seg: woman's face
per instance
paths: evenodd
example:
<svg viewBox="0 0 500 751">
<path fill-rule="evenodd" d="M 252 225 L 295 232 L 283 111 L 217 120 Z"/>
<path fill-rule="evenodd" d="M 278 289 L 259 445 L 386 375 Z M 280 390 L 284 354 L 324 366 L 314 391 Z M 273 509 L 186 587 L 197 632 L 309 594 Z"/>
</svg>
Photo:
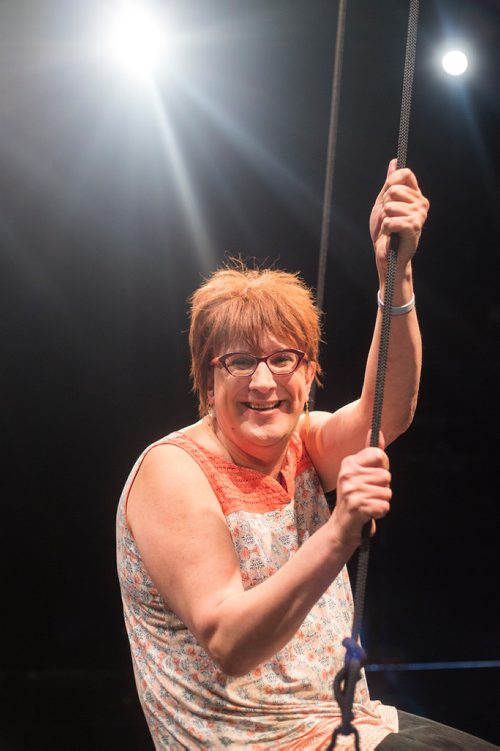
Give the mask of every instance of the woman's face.
<svg viewBox="0 0 500 751">
<path fill-rule="evenodd" d="M 219 436 L 230 451 L 237 451 L 260 460 L 272 457 L 273 451 L 277 454 L 283 450 L 296 426 L 308 396 L 316 365 L 302 361 L 298 368 L 289 375 L 273 375 L 265 362 L 260 362 L 252 376 L 235 377 L 220 366 L 214 366 L 213 386 L 208 395 L 212 406 Z M 257 356 L 265 356 L 282 349 L 298 347 L 294 342 L 280 341 L 271 336 L 263 336 L 261 343 L 261 350 L 250 353 Z M 227 351 L 232 352 L 249 352 L 248 347 L 235 341 Z M 226 354 L 220 351 L 219 356 Z"/>
</svg>

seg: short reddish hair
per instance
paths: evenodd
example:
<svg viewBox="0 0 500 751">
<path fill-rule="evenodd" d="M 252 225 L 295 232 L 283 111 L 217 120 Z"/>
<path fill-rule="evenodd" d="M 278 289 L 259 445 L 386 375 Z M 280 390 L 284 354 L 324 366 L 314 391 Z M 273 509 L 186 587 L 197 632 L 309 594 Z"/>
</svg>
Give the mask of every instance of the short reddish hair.
<svg viewBox="0 0 500 751">
<path fill-rule="evenodd" d="M 242 260 L 232 260 L 229 265 L 213 273 L 191 296 L 189 342 L 191 354 L 191 376 L 193 380 L 193 389 L 198 396 L 200 416 L 206 415 L 208 408 L 207 396 L 210 380 L 210 363 L 213 357 L 221 355 L 236 342 L 245 343 L 252 351 L 258 351 L 261 335 L 265 333 L 301 349 L 317 364 L 316 376 L 321 374 L 318 358 L 319 345 L 321 337 L 321 314 L 315 303 L 312 292 L 298 274 L 272 269 L 248 268 Z"/>
</svg>

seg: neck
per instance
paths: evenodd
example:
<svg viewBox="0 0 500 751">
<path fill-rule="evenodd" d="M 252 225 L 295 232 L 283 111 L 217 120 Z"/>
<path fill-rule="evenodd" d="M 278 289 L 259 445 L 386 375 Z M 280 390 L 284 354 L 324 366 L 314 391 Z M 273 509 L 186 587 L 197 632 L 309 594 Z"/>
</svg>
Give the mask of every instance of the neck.
<svg viewBox="0 0 500 751">
<path fill-rule="evenodd" d="M 236 465 L 254 470 L 277 479 L 281 469 L 288 446 L 288 440 L 284 443 L 276 445 L 256 448 L 256 453 L 248 454 L 235 445 L 218 429 L 217 422 L 214 418 L 210 418 L 210 424 L 211 432 L 215 439 L 224 457 Z"/>
</svg>

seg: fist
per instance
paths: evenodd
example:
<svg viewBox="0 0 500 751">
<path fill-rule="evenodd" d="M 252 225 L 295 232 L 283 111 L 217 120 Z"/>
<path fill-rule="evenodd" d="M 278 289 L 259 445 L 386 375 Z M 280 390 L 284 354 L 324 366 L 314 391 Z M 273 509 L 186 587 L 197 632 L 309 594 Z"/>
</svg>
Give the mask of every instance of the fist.
<svg viewBox="0 0 500 751">
<path fill-rule="evenodd" d="M 387 261 L 387 253 L 390 235 L 394 233 L 398 234 L 400 238 L 398 256 L 403 264 L 409 262 L 415 253 L 428 212 L 430 205 L 428 199 L 423 196 L 414 173 L 408 169 L 397 169 L 397 160 L 392 160 L 389 166 L 386 180 L 376 200 L 370 216 L 370 232 L 376 255 L 377 265 L 382 271 Z"/>
<path fill-rule="evenodd" d="M 375 524 L 373 520 L 382 518 L 389 512 L 392 493 L 390 486 L 391 478 L 388 455 L 380 448 L 369 447 L 362 450 L 356 454 L 345 458 L 342 462 L 338 478 L 337 489 L 337 502 L 331 518 L 330 522 L 336 526 L 336 537 L 344 544 L 359 546 L 361 539 L 362 527 L 369 521 L 373 521 L 372 534 L 375 530 Z"/>
</svg>

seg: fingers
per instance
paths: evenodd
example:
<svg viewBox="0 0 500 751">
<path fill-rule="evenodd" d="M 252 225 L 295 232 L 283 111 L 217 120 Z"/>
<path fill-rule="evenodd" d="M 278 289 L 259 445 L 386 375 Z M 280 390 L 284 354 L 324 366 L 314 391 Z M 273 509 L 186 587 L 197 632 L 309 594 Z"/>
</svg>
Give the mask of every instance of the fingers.
<svg viewBox="0 0 500 751">
<path fill-rule="evenodd" d="M 406 168 L 398 169 L 397 164 L 397 159 L 393 158 L 389 163 L 385 182 L 377 198 L 377 203 L 382 199 L 388 188 L 394 185 L 406 185 L 414 189 L 419 190 L 418 183 L 414 174 L 410 169 Z"/>
<path fill-rule="evenodd" d="M 383 202 L 385 198 L 387 191 L 396 187 L 404 187 L 408 188 L 416 194 L 422 196 L 416 176 L 409 168 L 397 169 L 397 160 L 394 159 L 390 161 L 385 182 L 377 198 L 377 202 Z"/>
<path fill-rule="evenodd" d="M 405 184 L 398 183 L 394 185 L 388 185 L 383 195 L 382 202 L 385 206 L 389 202 L 397 201 L 397 202 L 410 204 L 421 201 L 424 205 L 427 201 L 419 190 Z"/>
<path fill-rule="evenodd" d="M 389 236 L 393 234 L 398 234 L 402 240 L 408 239 L 414 252 L 416 248 L 422 231 L 424 220 L 418 215 L 412 214 L 407 216 L 398 214 L 394 216 L 385 216 L 382 221 L 380 230 L 382 235 Z"/>
<path fill-rule="evenodd" d="M 392 492 L 390 488 L 379 490 L 377 496 L 368 500 L 363 495 L 358 499 L 354 497 L 351 500 L 351 504 L 356 506 L 356 513 L 362 521 L 363 524 L 370 519 L 382 519 L 389 513 L 391 504 Z"/>
<path fill-rule="evenodd" d="M 388 456 L 381 447 L 372 447 L 368 445 L 367 447 L 351 457 L 347 457 L 345 461 L 351 459 L 362 468 L 378 467 L 389 470 L 390 464 Z M 379 435 L 379 445 L 384 440 L 382 432 Z M 371 431 L 370 430 L 367 437 L 371 437 Z"/>
<path fill-rule="evenodd" d="M 363 495 L 369 501 L 372 494 L 384 501 L 389 501 L 393 493 L 390 489 L 391 480 L 390 465 L 388 456 L 381 448 L 367 447 L 356 454 L 345 459 L 342 463 L 339 475 L 339 487 L 346 496 L 354 494 Z"/>
<path fill-rule="evenodd" d="M 395 185 L 405 185 L 415 190 L 419 191 L 419 187 L 417 179 L 414 173 L 408 168 L 396 169 L 387 174 L 386 184 L 388 188 Z"/>
<path fill-rule="evenodd" d="M 353 516 L 360 516 L 363 522 L 370 518 L 380 518 L 389 512 L 389 503 L 392 497 L 392 491 L 390 487 L 391 479 L 388 457 L 381 448 L 366 448 L 354 455 L 346 458 L 342 463 L 338 481 L 338 491 L 343 501 Z"/>
<path fill-rule="evenodd" d="M 429 202 L 419 191 L 407 184 L 398 184 L 387 187 L 383 195 L 380 216 L 380 231 L 386 235 L 397 233 L 405 236 L 418 238 L 427 217 L 429 206 Z"/>
<path fill-rule="evenodd" d="M 415 247 L 421 234 L 423 222 L 413 215 L 407 216 L 396 215 L 395 217 L 387 216 L 382 220 L 381 229 L 381 234 L 388 236 L 395 234 L 399 234 L 402 239 L 409 238 L 414 238 L 413 243 Z"/>
<path fill-rule="evenodd" d="M 393 210 L 406 210 L 410 211 L 414 209 L 420 211 L 426 216 L 430 205 L 428 200 L 422 195 L 420 191 L 414 189 L 407 186 L 398 184 L 398 185 L 388 187 L 384 193 L 381 202 L 383 207 L 386 211 Z"/>
<path fill-rule="evenodd" d="M 384 518 L 390 510 L 392 495 L 388 456 L 382 448 L 372 447 L 367 447 L 356 454 L 345 458 L 342 462 L 338 478 L 337 491 L 337 503 L 331 518 L 331 522 L 337 529 L 336 538 L 356 545 L 360 543 L 362 528 L 367 521 Z M 376 529 L 372 522 L 372 535 Z"/>
<path fill-rule="evenodd" d="M 429 201 L 422 195 L 416 178 L 413 172 L 406 168 L 397 170 L 397 160 L 392 159 L 389 165 L 386 180 L 377 198 L 370 220 L 370 230 L 374 243 L 379 237 L 397 234 L 408 244 L 409 250 L 413 253 L 417 246 L 429 209 Z"/>
</svg>

